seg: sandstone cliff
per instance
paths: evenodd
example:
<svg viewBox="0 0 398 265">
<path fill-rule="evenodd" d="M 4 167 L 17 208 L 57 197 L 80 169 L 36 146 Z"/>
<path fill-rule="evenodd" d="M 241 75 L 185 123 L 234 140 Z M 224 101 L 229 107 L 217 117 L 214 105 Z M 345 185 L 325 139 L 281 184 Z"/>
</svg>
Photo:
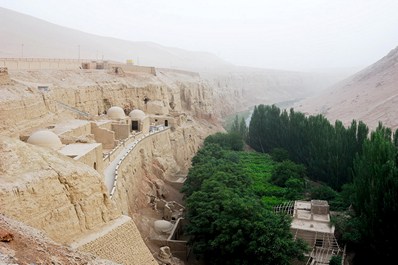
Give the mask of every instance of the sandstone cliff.
<svg viewBox="0 0 398 265">
<path fill-rule="evenodd" d="M 120 211 L 109 197 L 101 175 L 90 167 L 63 156 L 52 150 L 31 145 L 8 137 L 0 136 L 0 205 L 1 213 L 42 231 L 50 238 L 58 243 L 72 245 L 82 242 L 75 247 L 105 259 L 110 259 L 122 264 L 157 264 L 141 238 L 137 229 L 131 218 L 121 215 Z M 67 258 L 67 251 L 61 251 L 59 255 L 65 259 Z M 94 242 L 108 242 L 107 248 L 100 244 Z M 82 264 L 77 262 L 67 262 L 67 264 Z M 24 234 L 24 230 L 17 233 Z M 29 261 L 33 261 L 32 257 Z"/>
<path fill-rule="evenodd" d="M 68 158 L 48 149 L 30 145 L 7 137 L 0 137 L 0 208 L 2 213 L 46 232 L 49 237 L 60 243 L 68 243 L 77 236 L 84 232 L 109 221 L 120 215 L 110 200 L 100 175 L 94 170 L 85 165 Z"/>
<path fill-rule="evenodd" d="M 120 218 L 122 214 L 128 215 L 138 222 L 139 228 L 143 231 L 142 217 L 137 216 L 141 208 L 150 207 L 151 198 L 164 196 L 167 192 L 164 188 L 165 183 L 176 177 L 187 173 L 191 159 L 207 135 L 221 129 L 217 122 L 219 117 L 238 108 L 240 104 L 232 104 L 236 99 L 236 94 L 214 89 L 197 74 L 161 69 L 154 75 L 139 73 L 129 73 L 115 74 L 110 71 L 84 70 L 58 71 L 11 71 L 9 74 L 11 81 L 0 86 L 1 98 L 0 113 L 2 121 L 0 131 L 1 136 L 0 159 L 0 206 L 3 213 L 43 231 L 56 242 L 75 245 L 77 240 L 83 242 L 88 238 L 95 238 L 93 242 L 80 244 L 82 250 L 127 264 L 132 256 L 150 265 L 152 261 L 149 250 L 142 248 L 144 240 L 135 238 L 132 234 L 137 234 L 136 226 L 130 221 L 99 237 L 95 235 Z M 173 120 L 173 126 L 168 130 L 142 140 L 126 159 L 119 170 L 120 175 L 114 197 L 110 201 L 101 175 L 94 170 L 53 151 L 26 144 L 13 138 L 75 118 L 84 118 L 95 119 L 110 107 L 110 106 L 122 106 L 127 113 L 131 110 L 137 108 L 144 110 L 147 114 L 166 116 Z M 142 246 L 127 251 L 119 235 L 129 231 L 127 241 Z M 113 249 L 124 250 L 125 254 L 118 254 Z M 224 109 L 220 102 L 233 106 Z M 105 241 L 113 246 L 104 248 Z"/>
<path fill-rule="evenodd" d="M 128 112 L 133 109 L 138 108 L 149 114 L 173 115 L 187 113 L 197 118 L 212 120 L 216 119 L 226 112 L 222 107 L 225 107 L 229 113 L 239 108 L 241 104 L 236 104 L 237 97 L 225 98 L 228 93 L 233 95 L 233 91 L 226 91 L 220 92 L 212 87 L 199 77 L 163 71 L 159 72 L 157 76 L 139 73 L 127 73 L 123 75 L 117 75 L 102 71 L 78 70 L 74 71 L 44 70 L 36 71 L 10 71 L 10 79 L 15 80 L 13 84 L 0 86 L 0 117 L 2 121 L 0 128 L 0 133 L 16 137 L 22 132 L 36 128 L 45 127 L 54 122 L 58 122 L 77 114 L 64 109 L 62 103 L 92 115 L 102 114 L 111 106 L 121 106 Z"/>
<path fill-rule="evenodd" d="M 8 242 L 0 242 L 0 264 L 4 265 L 27 264 L 62 264 L 79 265 L 83 264 L 92 265 L 115 265 L 119 264 L 108 260 L 101 260 L 93 255 L 88 254 L 73 250 L 64 246 L 57 244 L 37 229 L 28 226 L 20 222 L 4 216 L 0 214 L 0 233 L 11 235 L 12 239 Z"/>
</svg>

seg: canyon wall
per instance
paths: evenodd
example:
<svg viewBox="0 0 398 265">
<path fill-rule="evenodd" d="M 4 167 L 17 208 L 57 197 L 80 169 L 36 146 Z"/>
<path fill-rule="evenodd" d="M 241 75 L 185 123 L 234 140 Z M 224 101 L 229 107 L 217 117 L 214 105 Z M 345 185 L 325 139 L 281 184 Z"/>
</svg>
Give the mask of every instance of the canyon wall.
<svg viewBox="0 0 398 265">
<path fill-rule="evenodd" d="M 98 115 L 105 113 L 110 106 L 121 106 L 127 113 L 133 109 L 138 108 L 149 114 L 172 115 L 187 113 L 197 118 L 212 120 L 216 119 L 226 112 L 232 112 L 238 108 L 240 104 L 235 104 L 236 97 L 226 97 L 227 93 L 233 95 L 233 91 L 224 91 L 220 92 L 212 87 L 199 77 L 175 73 L 160 72 L 157 76 L 142 73 L 117 75 L 109 73 L 105 70 L 83 70 L 71 71 L 44 70 L 40 71 L 10 71 L 10 76 L 14 84 L 0 86 L 0 117 L 2 121 L 0 125 L 0 134 L 18 137 L 21 133 L 34 128 L 41 128 L 79 114 L 77 111 L 73 112 L 63 107 L 64 104 L 82 112 L 81 114 Z"/>
<path fill-rule="evenodd" d="M 168 130 L 152 135 L 140 141 L 137 145 L 122 162 L 118 170 L 118 177 L 116 191 L 112 198 L 122 213 L 131 216 L 138 212 L 139 209 L 148 207 L 149 203 L 153 197 L 162 198 L 164 192 L 166 192 L 163 188 L 165 180 L 169 180 L 176 175 L 187 171 L 192 157 L 196 152 L 204 136 L 194 125 L 180 130 L 178 134 L 173 133 Z"/>
<path fill-rule="evenodd" d="M 162 70 L 156 76 L 140 73 L 125 73 L 118 75 L 105 71 L 92 70 L 50 71 L 10 71 L 10 82 L 0 86 L 0 117 L 2 121 L 0 126 L 0 206 L 2 213 L 43 231 L 52 239 L 63 244 L 73 244 L 85 237 L 91 238 L 96 233 L 125 214 L 134 218 L 139 210 L 149 206 L 152 197 L 161 197 L 167 191 L 163 188 L 165 181 L 187 173 L 191 159 L 207 135 L 223 129 L 218 125 L 218 118 L 225 113 L 233 111 L 238 105 L 231 102 L 235 97 L 231 96 L 225 99 L 229 92 L 215 90 L 197 75 Z M 119 176 L 116 192 L 113 199 L 109 198 L 101 175 L 91 168 L 53 151 L 27 144 L 15 138 L 28 135 L 38 129 L 49 128 L 54 125 L 78 118 L 93 120 L 100 119 L 110 106 L 121 106 L 127 114 L 133 109 L 139 108 L 150 115 L 160 115 L 170 120 L 170 129 L 143 139 L 124 161 L 119 169 Z M 153 258 L 141 239 L 138 244 L 131 232 L 138 233 L 134 224 L 130 221 L 106 234 L 82 245 L 79 249 L 107 258 L 118 261 L 131 259 L 131 254 L 152 264 Z M 140 252 L 123 251 L 129 254 L 118 253 L 102 246 L 112 238 L 112 247 L 124 251 L 123 240 L 119 240 L 120 234 L 130 230 L 127 241 L 141 245 L 134 250 Z M 227 109 L 223 109 L 223 104 L 228 105 Z"/>
</svg>

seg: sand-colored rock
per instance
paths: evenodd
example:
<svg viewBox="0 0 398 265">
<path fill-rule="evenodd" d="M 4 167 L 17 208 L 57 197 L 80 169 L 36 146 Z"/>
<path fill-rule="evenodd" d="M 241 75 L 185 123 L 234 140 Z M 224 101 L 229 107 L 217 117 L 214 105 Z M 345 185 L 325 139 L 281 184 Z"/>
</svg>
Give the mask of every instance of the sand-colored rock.
<svg viewBox="0 0 398 265">
<path fill-rule="evenodd" d="M 157 114 L 174 116 L 183 113 L 189 113 L 197 118 L 216 119 L 221 115 L 220 107 L 212 108 L 221 102 L 225 105 L 231 105 L 237 110 L 241 105 L 234 103 L 229 104 L 225 98 L 225 93 L 220 94 L 198 76 L 164 72 L 156 76 L 140 73 L 132 73 L 120 76 L 101 71 L 81 70 L 68 71 L 54 70 L 38 70 L 36 71 L 16 71 L 10 72 L 11 79 L 15 80 L 16 84 L 0 86 L 0 117 L 3 122 L 0 125 L 0 134 L 17 137 L 22 133 L 35 128 L 44 128 L 52 123 L 61 121 L 68 118 L 72 115 L 82 118 L 78 113 L 65 108 L 63 104 L 87 114 L 96 116 L 104 113 L 112 106 L 120 106 L 128 113 L 134 109 L 140 109 L 149 114 Z M 235 100 L 230 96 L 227 100 Z"/>
<path fill-rule="evenodd" d="M 104 235 L 83 245 L 78 248 L 81 251 L 88 252 L 101 258 L 111 260 L 126 265 L 136 265 L 140 264 L 153 265 L 158 265 L 148 248 L 146 246 L 136 226 L 132 220 L 129 217 L 128 220 L 123 223 Z"/>
<path fill-rule="evenodd" d="M 9 242 L 13 240 L 14 239 L 14 235 L 6 230 L 2 229 L 0 229 L 0 241 L 3 242 Z"/>
<path fill-rule="evenodd" d="M 2 213 L 46 232 L 49 237 L 60 243 L 67 243 L 80 234 L 117 217 L 119 214 L 110 200 L 103 182 L 98 172 L 83 164 L 63 156 L 52 150 L 27 144 L 11 138 L 0 136 L 0 208 Z"/>
<path fill-rule="evenodd" d="M 127 215 L 132 216 L 140 209 L 148 206 L 152 196 L 157 197 L 165 191 L 159 189 L 159 180 L 174 180 L 175 175 L 186 174 L 191 164 L 191 159 L 197 151 L 202 143 L 206 135 L 221 129 L 218 127 L 210 124 L 203 121 L 203 124 L 192 120 L 184 123 L 173 131 L 169 130 L 152 135 L 140 141 L 119 166 L 116 191 L 112 198 L 122 213 Z"/>
<path fill-rule="evenodd" d="M 0 214 L 0 231 L 6 231 L 13 235 L 13 240 L 9 242 L 0 243 L 0 264 L 4 265 L 19 264 L 62 264 L 79 265 L 83 264 L 92 265 L 117 265 L 119 264 L 108 260 L 101 259 L 91 254 L 84 253 L 56 243 L 49 238 L 42 232 L 25 224 Z"/>
<path fill-rule="evenodd" d="M 12 83 L 12 82 L 9 77 L 8 72 L 8 68 L 6 67 L 0 67 L 0 85 L 7 85 Z"/>
<path fill-rule="evenodd" d="M 161 187 L 165 181 L 186 173 L 190 165 L 190 161 L 207 135 L 221 129 L 215 120 L 221 115 L 220 107 L 214 108 L 216 102 L 221 100 L 222 94 L 217 93 L 197 75 L 164 71 L 156 76 L 146 74 L 126 73 L 121 76 L 102 71 L 80 70 L 62 71 L 56 70 L 42 71 L 14 71 L 10 75 L 14 83 L 0 87 L 1 98 L 0 113 L 2 120 L 0 127 L 0 137 L 0 206 L 3 213 L 43 231 L 51 238 L 59 243 L 70 244 L 78 239 L 90 238 L 101 229 L 120 217 L 122 213 L 135 219 L 139 210 L 150 206 L 150 197 L 160 197 L 168 193 Z M 102 177 L 95 170 L 51 150 L 27 144 L 15 139 L 19 136 L 25 136 L 39 128 L 43 128 L 69 121 L 71 117 L 84 116 L 89 119 L 108 110 L 112 106 L 121 106 L 127 114 L 134 109 L 141 109 L 150 114 L 160 114 L 170 118 L 170 129 L 146 138 L 139 143 L 123 162 L 119 168 L 119 178 L 117 182 L 117 189 L 112 200 L 109 199 Z M 91 253 L 96 254 L 107 251 L 102 240 L 112 240 L 112 251 L 102 257 L 117 260 L 128 260 L 131 255 L 139 256 L 148 263 L 152 258 L 142 239 L 135 240 L 127 235 L 125 239 L 138 245 L 133 254 L 126 250 L 125 242 L 116 239 L 124 238 L 118 234 L 138 235 L 137 227 L 133 223 L 117 228 L 84 244 Z M 67 137 L 81 137 L 77 134 L 61 136 L 64 142 Z"/>
</svg>

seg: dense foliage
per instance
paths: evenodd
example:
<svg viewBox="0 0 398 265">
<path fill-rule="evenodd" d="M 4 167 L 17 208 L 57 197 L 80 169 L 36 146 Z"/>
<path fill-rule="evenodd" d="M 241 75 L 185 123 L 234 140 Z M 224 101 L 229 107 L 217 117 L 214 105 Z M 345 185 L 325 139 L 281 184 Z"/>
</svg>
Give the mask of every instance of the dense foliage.
<svg viewBox="0 0 398 265">
<path fill-rule="evenodd" d="M 239 134 L 244 140 L 247 136 L 248 130 L 245 119 L 242 117 L 240 121 L 239 120 L 238 116 L 235 116 L 235 118 L 234 122 L 231 127 L 229 131 L 230 133 Z"/>
<path fill-rule="evenodd" d="M 352 198 L 353 206 L 355 213 L 354 219 L 349 221 L 358 230 L 360 237 L 359 242 L 368 254 L 372 254 L 377 259 L 374 261 L 391 260 L 395 257 L 395 250 L 398 243 L 398 224 L 394 217 L 398 214 L 398 162 L 397 141 L 398 135 L 396 132 L 393 139 L 390 129 L 385 128 L 380 125 L 375 132 L 372 132 L 370 139 L 366 140 L 363 147 L 363 152 L 355 158 L 353 172 L 353 187 L 354 193 Z"/>
<path fill-rule="evenodd" d="M 231 130 L 234 125 L 236 120 L 240 121 L 248 119 L 250 117 L 252 110 L 253 109 L 247 109 L 240 112 L 238 112 L 232 115 L 228 115 L 224 117 L 223 118 L 223 126 L 227 131 L 231 131 Z"/>
<path fill-rule="evenodd" d="M 333 126 L 322 115 L 306 117 L 303 113 L 282 111 L 276 107 L 260 105 L 254 109 L 252 119 L 249 127 L 248 142 L 255 150 L 262 152 L 270 152 L 276 161 L 282 161 L 289 158 L 306 166 L 308 177 L 312 180 L 328 184 L 330 187 L 320 184 L 311 188 L 310 195 L 311 199 L 322 199 L 329 200 L 333 208 L 347 211 L 332 218 L 337 228 L 339 238 L 345 243 L 350 242 L 356 253 L 355 264 L 383 264 L 394 258 L 394 250 L 398 243 L 398 224 L 394 218 L 398 213 L 398 129 L 393 136 L 391 130 L 380 125 L 368 138 L 368 127 L 363 123 L 354 121 L 346 128 L 337 120 Z M 291 178 L 299 188 L 300 177 L 290 171 L 295 167 L 286 162 L 282 169 L 274 171 L 271 181 L 281 187 L 287 187 Z"/>
<path fill-rule="evenodd" d="M 322 115 L 306 117 L 305 115 L 299 112 L 294 112 L 292 108 L 290 112 L 282 111 L 277 106 L 272 106 L 258 105 L 254 110 L 249 127 L 248 140 L 249 145 L 256 150 L 262 152 L 271 152 L 276 148 L 281 148 L 288 151 L 290 158 L 294 161 L 305 165 L 307 169 L 307 173 L 310 179 L 326 183 L 333 188 L 339 190 L 342 185 L 350 181 L 351 171 L 353 160 L 356 154 L 361 152 L 361 147 L 368 134 L 368 128 L 364 123 L 353 121 L 349 127 L 345 128 L 339 120 L 333 125 Z"/>
<path fill-rule="evenodd" d="M 208 136 L 205 140 L 205 144 L 209 144 L 211 143 L 220 145 L 223 149 L 233 150 L 238 151 L 242 150 L 244 145 L 243 138 L 240 134 L 236 132 L 226 133 L 220 133 L 220 132 L 213 135 Z"/>
<path fill-rule="evenodd" d="M 289 264 L 292 259 L 301 258 L 306 248 L 303 242 L 294 240 L 290 232 L 290 216 L 274 214 L 272 206 L 285 200 L 288 188 L 279 187 L 269 183 L 272 173 L 276 165 L 266 154 L 238 152 L 225 149 L 211 140 L 206 140 L 204 145 L 192 160 L 192 167 L 182 190 L 186 195 L 187 217 L 189 222 L 185 230 L 191 237 L 191 243 L 195 254 L 203 258 L 207 264 L 262 264 Z"/>
</svg>

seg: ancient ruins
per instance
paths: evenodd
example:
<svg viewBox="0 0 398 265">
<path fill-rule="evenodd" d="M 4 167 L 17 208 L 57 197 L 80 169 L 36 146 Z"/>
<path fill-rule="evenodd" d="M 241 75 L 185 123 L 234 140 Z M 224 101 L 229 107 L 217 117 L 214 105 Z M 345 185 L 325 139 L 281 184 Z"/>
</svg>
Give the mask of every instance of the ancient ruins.
<svg viewBox="0 0 398 265">
<path fill-rule="evenodd" d="M 196 73 L 119 64 L 110 62 L 45 59 L 0 59 L 0 92 L 1 96 L 0 157 L 0 211 L 8 217 L 40 230 L 52 240 L 75 251 L 89 252 L 99 258 L 122 264 L 180 264 L 187 254 L 186 239 L 181 237 L 184 207 L 176 201 L 176 191 L 182 184 L 192 158 L 207 134 L 220 130 L 216 119 L 228 111 L 213 103 L 220 99 L 233 101 L 238 93 L 212 89 Z"/>
</svg>

